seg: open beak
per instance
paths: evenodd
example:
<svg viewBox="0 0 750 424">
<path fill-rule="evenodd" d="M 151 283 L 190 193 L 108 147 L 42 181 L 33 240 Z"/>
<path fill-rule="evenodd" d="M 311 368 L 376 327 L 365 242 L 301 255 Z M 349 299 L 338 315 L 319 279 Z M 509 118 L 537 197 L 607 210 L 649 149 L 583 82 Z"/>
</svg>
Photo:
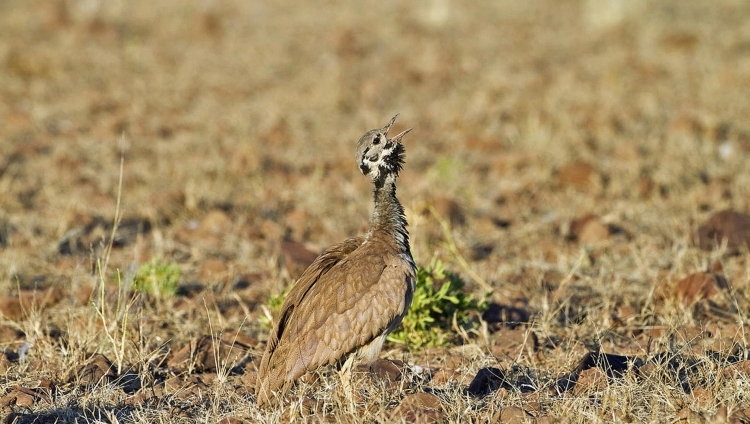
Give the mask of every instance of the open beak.
<svg viewBox="0 0 750 424">
<path fill-rule="evenodd" d="M 410 128 L 389 139 L 387 140 L 391 141 L 400 142 L 403 136 L 413 129 L 414 128 Z M 399 114 L 396 114 L 390 121 L 382 130 L 385 135 L 387 136 L 388 132 L 394 123 Z"/>
<path fill-rule="evenodd" d="M 390 129 L 399 115 L 398 112 L 382 130 L 385 135 L 387 136 L 387 134 Z"/>
<path fill-rule="evenodd" d="M 414 128 L 410 128 L 389 139 L 389 141 L 394 141 L 400 143 L 403 136 L 405 135 L 413 129 Z"/>
</svg>

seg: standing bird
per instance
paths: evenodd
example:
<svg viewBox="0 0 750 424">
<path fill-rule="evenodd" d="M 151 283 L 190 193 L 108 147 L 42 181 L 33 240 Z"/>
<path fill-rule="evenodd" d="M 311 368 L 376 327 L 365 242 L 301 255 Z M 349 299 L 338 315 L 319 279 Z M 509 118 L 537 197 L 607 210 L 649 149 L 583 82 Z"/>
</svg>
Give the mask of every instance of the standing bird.
<svg viewBox="0 0 750 424">
<path fill-rule="evenodd" d="M 412 301 L 416 278 L 416 267 L 410 251 L 406 220 L 403 209 L 396 196 L 396 180 L 404 162 L 405 150 L 400 140 L 411 128 L 389 139 L 386 135 L 397 118 L 396 114 L 384 128 L 368 131 L 357 141 L 356 160 L 361 173 L 370 177 L 374 186 L 374 207 L 368 232 L 363 236 L 348 239 L 329 248 L 310 265 L 285 297 L 278 320 L 269 336 L 267 346 L 259 367 L 256 391 L 258 405 L 275 404 L 304 373 L 325 365 L 339 362 L 349 356 L 341 371 L 348 374 L 356 358 L 367 365 L 377 359 L 387 335 L 400 324 Z"/>
</svg>

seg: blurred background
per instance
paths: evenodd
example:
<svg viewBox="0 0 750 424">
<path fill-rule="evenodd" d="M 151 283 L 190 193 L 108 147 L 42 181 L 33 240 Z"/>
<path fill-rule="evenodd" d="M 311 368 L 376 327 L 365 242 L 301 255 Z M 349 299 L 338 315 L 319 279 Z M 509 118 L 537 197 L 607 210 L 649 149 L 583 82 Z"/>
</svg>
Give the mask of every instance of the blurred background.
<svg viewBox="0 0 750 424">
<path fill-rule="evenodd" d="M 325 247 L 366 231 L 372 205 L 371 182 L 360 174 L 353 158 L 358 137 L 400 113 L 393 132 L 415 127 L 405 138 L 406 163 L 398 181 L 398 195 L 406 210 L 413 255 L 420 268 L 439 263 L 488 307 L 470 306 L 468 331 L 444 322 L 445 349 L 413 349 L 388 342 L 383 355 L 445 373 L 429 383 L 434 393 L 449 393 L 441 404 L 451 420 L 484 422 L 513 402 L 521 416 L 578 417 L 582 420 L 642 422 L 688 419 L 695 410 L 721 420 L 742 409 L 748 418 L 746 327 L 750 302 L 750 2 L 746 0 L 505 0 L 489 1 L 447 0 L 332 2 L 225 0 L 0 0 L 0 353 L 4 413 L 53 410 L 50 420 L 88 414 L 89 408 L 143 415 L 141 422 L 172 422 L 206 415 L 212 421 L 243 412 L 263 421 L 251 400 L 256 365 L 281 294 Z M 610 379 L 611 363 L 594 370 L 598 349 L 625 357 L 678 359 L 643 366 L 638 378 Z M 525 388 L 502 388 L 477 369 L 483 365 L 519 371 Z M 559 376 L 570 372 L 578 391 L 559 394 L 527 376 Z M 389 389 L 372 399 L 383 414 L 400 402 L 401 391 Z M 467 398 L 464 387 L 496 384 L 488 399 Z M 742 377 L 716 377 L 723 366 L 743 359 Z M 215 351 L 242 368 L 229 374 L 215 362 Z M 182 413 L 175 416 L 171 394 L 186 393 Z"/>
<path fill-rule="evenodd" d="M 355 143 L 366 130 L 382 126 L 398 111 L 397 131 L 414 126 L 406 140 L 407 162 L 398 190 L 410 218 L 417 262 L 427 262 L 441 248 L 433 242 L 441 233 L 424 209 L 431 204 L 454 225 L 461 249 L 487 281 L 501 282 L 509 269 L 535 258 L 566 265 L 566 236 L 571 220 L 592 213 L 621 227 L 636 250 L 690 243 L 694 226 L 712 212 L 728 207 L 748 211 L 750 126 L 750 3 L 742 0 L 648 2 L 644 0 L 518 1 L 475 2 L 454 0 L 340 2 L 234 1 L 4 0 L 0 5 L 0 224 L 6 257 L 5 282 L 24 274 L 64 273 L 95 257 L 117 208 L 121 158 L 123 165 L 120 213 L 133 227 L 133 234 L 152 233 L 149 239 L 123 251 L 120 266 L 157 256 L 175 259 L 197 276 L 206 257 L 218 258 L 228 276 L 249 273 L 273 280 L 267 259 L 285 238 L 321 248 L 364 230 L 370 213 L 369 182 L 359 174 L 353 160 Z M 205 246 L 195 240 L 211 234 Z"/>
</svg>

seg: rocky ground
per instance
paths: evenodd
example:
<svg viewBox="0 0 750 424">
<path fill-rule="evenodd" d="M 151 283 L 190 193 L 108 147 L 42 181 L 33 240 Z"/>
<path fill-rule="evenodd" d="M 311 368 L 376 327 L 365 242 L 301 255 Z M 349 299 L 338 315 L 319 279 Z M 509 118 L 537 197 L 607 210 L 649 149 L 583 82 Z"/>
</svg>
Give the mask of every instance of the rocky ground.
<svg viewBox="0 0 750 424">
<path fill-rule="evenodd" d="M 750 309 L 750 4 L 741 0 L 648 2 L 644 0 L 484 2 L 432 0 L 414 3 L 366 1 L 358 4 L 224 1 L 218 2 L 59 0 L 6 0 L 0 4 L 0 353 L 0 413 L 7 423 L 86 422 L 415 422 L 750 422 L 750 365 L 744 323 Z M 390 342 L 372 368 L 360 371 L 353 405 L 341 391 L 335 371 L 327 368 L 302 380 L 283 408 L 261 412 L 254 404 L 255 373 L 273 314 L 272 299 L 292 283 L 322 248 L 366 230 L 371 204 L 370 184 L 354 166 L 354 145 L 363 132 L 385 124 L 396 111 L 401 113 L 395 131 L 415 127 L 406 139 L 407 157 L 398 192 L 407 212 L 415 261 L 424 268 L 435 258 L 466 281 L 465 290 L 488 301 L 468 327 L 455 326 L 448 346 L 412 349 Z"/>
</svg>

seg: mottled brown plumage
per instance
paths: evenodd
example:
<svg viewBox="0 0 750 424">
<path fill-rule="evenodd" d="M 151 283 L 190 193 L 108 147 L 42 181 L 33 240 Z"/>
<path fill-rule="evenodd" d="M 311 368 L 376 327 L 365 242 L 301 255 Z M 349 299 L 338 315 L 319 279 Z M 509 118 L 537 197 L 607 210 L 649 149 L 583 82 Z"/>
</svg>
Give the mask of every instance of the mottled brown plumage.
<svg viewBox="0 0 750 424">
<path fill-rule="evenodd" d="M 310 265 L 285 297 L 279 318 L 269 337 L 267 347 L 259 367 L 256 391 L 258 405 L 274 404 L 287 392 L 294 382 L 306 372 L 327 364 L 339 362 L 352 353 L 364 363 L 370 363 L 377 359 L 386 337 L 401 321 L 411 302 L 414 289 L 416 269 L 411 255 L 403 210 L 395 195 L 395 182 L 404 160 L 404 150 L 401 139 L 410 129 L 388 139 L 386 134 L 395 121 L 395 116 L 384 128 L 369 131 L 358 141 L 356 153 L 357 163 L 362 173 L 370 177 L 374 186 L 374 207 L 370 228 L 365 236 L 351 238 L 329 248 Z"/>
</svg>

